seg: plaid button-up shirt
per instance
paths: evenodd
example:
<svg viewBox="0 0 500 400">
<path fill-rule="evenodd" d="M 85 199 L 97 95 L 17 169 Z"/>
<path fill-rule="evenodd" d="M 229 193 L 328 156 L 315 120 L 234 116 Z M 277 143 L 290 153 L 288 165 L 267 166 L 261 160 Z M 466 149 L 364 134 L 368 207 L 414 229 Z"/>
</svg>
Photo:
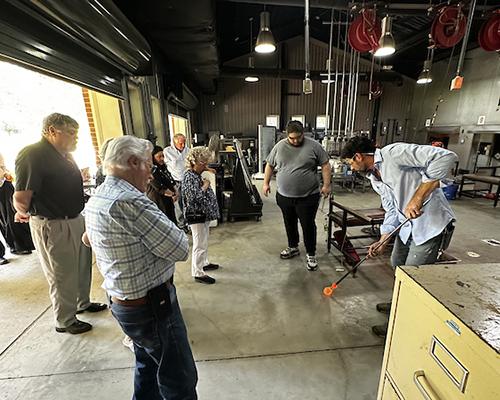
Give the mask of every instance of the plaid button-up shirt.
<svg viewBox="0 0 500 400">
<path fill-rule="evenodd" d="M 176 261 L 185 261 L 188 255 L 188 241 L 186 235 L 158 209 L 158 207 L 141 192 L 125 180 L 112 176 L 108 176 L 88 202 L 85 211 L 86 228 L 89 239 L 96 256 L 97 265 L 104 278 L 103 287 L 109 295 L 122 299 L 136 299 L 145 296 L 149 290 L 169 280 L 173 275 Z"/>
</svg>

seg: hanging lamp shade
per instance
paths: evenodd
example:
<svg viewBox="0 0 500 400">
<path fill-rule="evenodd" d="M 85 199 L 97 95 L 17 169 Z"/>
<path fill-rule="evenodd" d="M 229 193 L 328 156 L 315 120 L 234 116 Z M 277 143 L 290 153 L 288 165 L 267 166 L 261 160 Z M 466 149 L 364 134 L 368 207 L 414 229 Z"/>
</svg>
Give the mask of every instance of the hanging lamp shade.
<svg viewBox="0 0 500 400">
<path fill-rule="evenodd" d="M 251 83 L 257 82 L 259 81 L 259 77 L 255 75 L 250 75 L 245 77 L 245 81 Z M 248 66 L 250 69 L 254 69 L 255 68 L 254 63 L 254 58 L 250 56 L 248 59 Z"/>
<path fill-rule="evenodd" d="M 257 38 L 255 49 L 256 52 L 261 53 L 271 53 L 276 50 L 276 46 L 274 38 L 270 29 L 270 16 L 269 12 L 265 11 L 260 13 L 260 31 Z"/>
<path fill-rule="evenodd" d="M 382 34 L 379 41 L 379 48 L 375 51 L 374 56 L 378 57 L 382 57 L 390 55 L 394 53 L 396 49 L 395 41 L 392 32 L 392 20 L 390 16 L 387 16 L 382 19 Z"/>
<path fill-rule="evenodd" d="M 417 80 L 417 84 L 427 84 L 432 82 L 432 78 L 431 71 L 432 61 L 428 59 L 424 63 L 423 69 L 419 76 Z"/>
</svg>

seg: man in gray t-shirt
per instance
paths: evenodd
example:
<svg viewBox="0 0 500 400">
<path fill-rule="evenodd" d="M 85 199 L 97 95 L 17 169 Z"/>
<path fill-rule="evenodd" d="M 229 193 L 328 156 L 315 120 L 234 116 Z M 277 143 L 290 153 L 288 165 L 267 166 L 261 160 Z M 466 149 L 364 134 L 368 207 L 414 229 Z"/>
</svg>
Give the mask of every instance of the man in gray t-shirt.
<svg viewBox="0 0 500 400">
<path fill-rule="evenodd" d="M 263 193 L 267 197 L 270 192 L 270 182 L 274 169 L 277 173 L 277 186 L 276 201 L 282 212 L 289 245 L 279 254 L 282 259 L 292 258 L 300 254 L 298 247 L 299 240 L 298 225 L 299 219 L 302 228 L 307 255 L 307 269 L 311 271 L 316 270 L 318 266 L 315 253 L 317 232 L 315 219 L 319 203 L 320 195 L 328 196 L 330 192 L 331 169 L 329 163 L 329 158 L 326 152 L 318 142 L 304 137 L 304 130 L 302 124 L 297 121 L 290 121 L 286 127 L 287 137 L 276 144 L 267 157 L 263 187 Z M 321 166 L 323 185 L 320 190 L 317 174 L 317 166 Z"/>
</svg>

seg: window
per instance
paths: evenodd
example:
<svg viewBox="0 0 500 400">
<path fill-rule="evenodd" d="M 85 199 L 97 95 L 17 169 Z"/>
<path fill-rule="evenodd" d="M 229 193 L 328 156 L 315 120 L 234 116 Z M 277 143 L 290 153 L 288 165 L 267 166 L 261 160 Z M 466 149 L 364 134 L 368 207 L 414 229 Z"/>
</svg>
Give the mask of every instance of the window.
<svg viewBox="0 0 500 400">
<path fill-rule="evenodd" d="M 168 116 L 170 136 L 171 143 L 172 143 L 174 135 L 180 133 L 186 136 L 186 141 L 188 142 L 190 134 L 190 125 L 189 120 L 183 117 L 173 114 L 169 114 Z"/>
</svg>

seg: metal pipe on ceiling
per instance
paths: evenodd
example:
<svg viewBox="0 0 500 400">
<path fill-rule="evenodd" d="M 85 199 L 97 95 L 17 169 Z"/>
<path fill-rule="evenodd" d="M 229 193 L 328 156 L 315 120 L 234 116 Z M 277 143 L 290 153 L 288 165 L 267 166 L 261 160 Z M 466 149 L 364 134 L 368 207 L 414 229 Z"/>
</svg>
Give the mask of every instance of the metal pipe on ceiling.
<svg viewBox="0 0 500 400">
<path fill-rule="evenodd" d="M 346 108 L 344 126 L 344 136 L 347 136 L 347 132 L 349 131 L 349 126 L 351 107 L 351 102 L 353 75 L 353 48 L 349 46 L 350 47 L 349 52 L 349 64 L 348 68 L 349 68 L 348 78 L 347 91 Z"/>
<path fill-rule="evenodd" d="M 331 65 L 332 61 L 331 58 L 332 54 L 333 36 L 334 9 L 332 7 L 331 12 L 329 43 L 329 47 L 327 65 L 327 84 L 326 107 L 325 116 L 326 120 L 325 129 L 325 133 L 328 134 L 328 130 L 331 128 L 330 119 L 330 100 L 331 78 Z"/>
<path fill-rule="evenodd" d="M 417 15 L 427 14 L 429 6 L 429 3 L 389 3 L 386 1 L 379 1 L 365 2 L 361 1 L 357 2 L 345 0 L 310 0 L 310 8 L 330 9 L 333 8 L 337 10 L 351 10 L 353 6 L 362 4 L 369 5 L 378 5 L 385 10 L 391 15 L 398 14 L 419 14 Z M 251 4 L 261 4 L 278 6 L 303 7 L 303 0 L 218 0 L 218 2 L 225 2 Z M 488 6 L 487 4 L 475 7 L 478 10 L 488 10 L 496 6 L 492 4 Z"/>
<path fill-rule="evenodd" d="M 335 70 L 335 78 L 334 93 L 334 97 L 332 117 L 331 133 L 333 135 L 335 128 L 336 111 L 337 99 L 338 79 L 339 57 L 338 49 L 340 48 L 340 42 L 341 26 L 340 22 L 341 16 L 339 11 L 338 31 L 337 34 L 337 44 L 335 54 L 336 61 Z"/>
<path fill-rule="evenodd" d="M 348 31 L 348 24 L 344 25 L 346 26 L 344 40 L 343 60 L 342 63 L 342 82 L 340 94 L 340 101 L 339 114 L 338 129 L 337 131 L 339 136 L 340 136 L 342 116 L 343 114 L 343 99 L 344 95 L 345 77 L 345 65 L 348 41 L 347 39 Z M 346 15 L 346 22 L 348 22 L 349 18 L 348 12 Z"/>
<path fill-rule="evenodd" d="M 221 77 L 230 78 L 243 78 L 250 73 L 261 78 L 292 80 L 302 80 L 306 71 L 300 70 L 265 68 L 261 68 L 251 69 L 247 67 L 222 67 L 220 75 Z M 373 76 L 374 80 L 382 82 L 393 82 L 396 84 L 402 84 L 402 76 L 395 72 L 391 71 L 384 71 L 382 72 L 374 71 Z M 319 81 L 324 79 L 324 71 L 316 70 L 310 71 L 311 80 Z M 370 74 L 366 72 L 362 72 L 360 75 L 360 81 L 368 81 L 370 77 Z M 339 72 L 339 76 L 344 75 Z"/>
<path fill-rule="evenodd" d="M 310 80 L 310 56 L 309 52 L 310 48 L 309 27 L 309 0 L 305 0 L 304 26 L 305 36 L 305 47 L 304 51 L 305 61 L 305 74 L 303 86 L 303 90 L 304 94 L 312 94 L 312 84 Z"/>
<path fill-rule="evenodd" d="M 467 49 L 467 45 L 473 20 L 475 10 L 476 6 L 476 0 L 472 0 L 469 11 L 468 16 L 466 31 L 463 39 L 462 40 L 462 45 L 458 63 L 457 67 L 456 76 L 460 76 L 464 61 Z"/>
</svg>

